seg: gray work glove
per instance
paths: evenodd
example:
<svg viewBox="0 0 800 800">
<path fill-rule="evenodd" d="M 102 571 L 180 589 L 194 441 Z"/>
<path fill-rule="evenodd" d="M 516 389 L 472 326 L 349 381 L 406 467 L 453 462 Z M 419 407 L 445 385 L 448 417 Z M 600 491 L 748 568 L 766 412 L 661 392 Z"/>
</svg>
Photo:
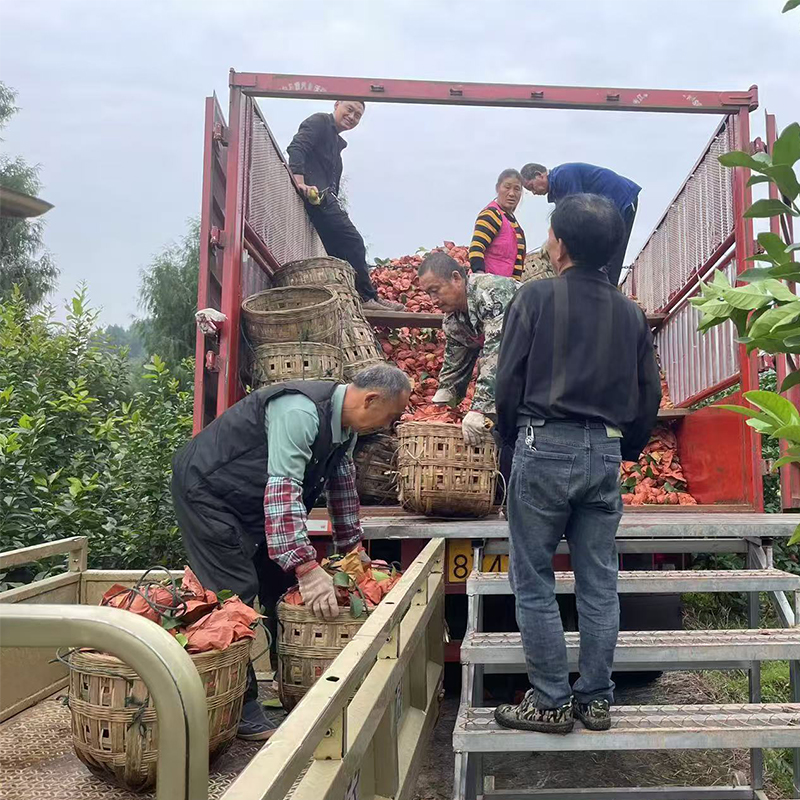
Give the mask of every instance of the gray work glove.
<svg viewBox="0 0 800 800">
<path fill-rule="evenodd" d="M 449 405 L 455 403 L 456 399 L 454 395 L 448 389 L 440 388 L 434 395 L 431 402 L 435 404 L 447 404 Z"/>
<path fill-rule="evenodd" d="M 339 613 L 339 608 L 336 596 L 332 577 L 317 563 L 313 561 L 314 567 L 303 569 L 297 576 L 301 595 L 304 605 L 311 610 L 317 618 L 327 620 L 335 619 Z"/>
</svg>

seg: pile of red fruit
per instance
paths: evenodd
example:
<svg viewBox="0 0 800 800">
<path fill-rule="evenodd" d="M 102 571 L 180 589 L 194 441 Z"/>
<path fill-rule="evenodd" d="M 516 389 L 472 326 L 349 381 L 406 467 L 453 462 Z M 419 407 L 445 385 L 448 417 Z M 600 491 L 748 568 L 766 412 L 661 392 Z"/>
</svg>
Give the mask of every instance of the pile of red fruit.
<svg viewBox="0 0 800 800">
<path fill-rule="evenodd" d="M 403 421 L 422 421 L 460 424 L 465 413 L 470 409 L 475 380 L 469 386 L 466 397 L 455 409 L 432 404 L 431 400 L 438 387 L 438 375 L 443 362 L 444 336 L 440 329 L 404 327 L 399 329 L 379 328 L 377 333 L 384 355 L 412 378 L 413 388 L 407 413 L 402 417 Z M 658 426 L 638 462 L 624 462 L 621 471 L 623 501 L 628 505 L 662 504 L 667 505 L 693 505 L 697 502 L 688 492 L 678 457 L 677 441 L 673 432 L 667 426 Z M 439 312 L 428 295 L 418 287 L 417 269 L 425 253 L 380 262 L 370 275 L 380 296 L 405 303 L 407 311 Z M 468 267 L 468 249 L 445 241 L 444 247 L 436 249 L 445 251 L 463 266 Z M 663 373 L 661 409 L 674 409 Z"/>
<path fill-rule="evenodd" d="M 417 277 L 417 270 L 427 252 L 420 250 L 417 254 L 375 262 L 379 265 L 371 271 L 370 276 L 380 296 L 385 299 L 402 302 L 408 312 L 435 313 L 439 311 L 425 292 L 420 289 Z M 434 250 L 444 251 L 464 267 L 469 267 L 468 247 L 458 246 L 451 242 L 444 242 L 444 246 Z"/>
</svg>

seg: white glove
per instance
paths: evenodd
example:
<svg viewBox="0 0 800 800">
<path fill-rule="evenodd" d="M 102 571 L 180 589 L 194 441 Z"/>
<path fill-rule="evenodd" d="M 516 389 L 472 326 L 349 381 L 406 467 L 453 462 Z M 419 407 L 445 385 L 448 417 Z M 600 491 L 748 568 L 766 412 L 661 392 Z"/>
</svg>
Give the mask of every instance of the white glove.
<svg viewBox="0 0 800 800">
<path fill-rule="evenodd" d="M 311 610 L 317 618 L 328 620 L 336 618 L 340 612 L 334 589 L 333 578 L 321 568 L 318 563 L 315 566 L 297 577 L 301 595 L 304 605 Z"/>
<path fill-rule="evenodd" d="M 479 444 L 483 437 L 486 431 L 485 424 L 485 417 L 482 413 L 475 411 L 469 411 L 465 416 L 462 423 L 462 431 L 465 442 L 469 445 L 474 446 Z"/>
<path fill-rule="evenodd" d="M 436 391 L 431 401 L 433 404 L 452 404 L 456 399 L 449 389 L 441 388 Z"/>
<path fill-rule="evenodd" d="M 206 308 L 196 312 L 195 316 L 196 322 L 202 333 L 206 335 L 212 335 L 218 332 L 223 323 L 227 320 L 226 315 L 212 308 Z"/>
</svg>

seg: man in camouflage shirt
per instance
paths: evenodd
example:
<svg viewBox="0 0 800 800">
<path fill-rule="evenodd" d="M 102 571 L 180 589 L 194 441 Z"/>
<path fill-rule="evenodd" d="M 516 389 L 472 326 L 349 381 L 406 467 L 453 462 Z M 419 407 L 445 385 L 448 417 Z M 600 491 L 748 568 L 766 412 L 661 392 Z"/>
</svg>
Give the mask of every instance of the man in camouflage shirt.
<svg viewBox="0 0 800 800">
<path fill-rule="evenodd" d="M 495 416 L 495 388 L 496 372 L 504 315 L 518 285 L 514 279 L 483 273 L 469 275 L 454 259 L 442 252 L 433 252 L 424 259 L 418 270 L 420 285 L 445 314 L 442 327 L 446 337 L 444 361 L 439 377 L 439 388 L 433 398 L 433 403 L 454 404 L 463 398 L 471 380 L 476 361 L 478 362 L 478 374 L 471 410 L 466 414 L 462 424 L 464 439 L 469 444 L 478 444 L 486 428 L 486 416 Z"/>
</svg>

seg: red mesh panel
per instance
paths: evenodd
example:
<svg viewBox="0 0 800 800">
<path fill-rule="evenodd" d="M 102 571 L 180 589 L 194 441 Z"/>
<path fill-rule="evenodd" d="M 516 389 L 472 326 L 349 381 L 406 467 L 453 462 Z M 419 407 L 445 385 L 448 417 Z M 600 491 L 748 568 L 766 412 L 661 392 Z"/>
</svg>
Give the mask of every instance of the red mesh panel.
<svg viewBox="0 0 800 800">
<path fill-rule="evenodd" d="M 250 119 L 251 133 L 248 157 L 249 165 L 248 197 L 246 219 L 268 248 L 277 261 L 282 264 L 294 260 L 324 256 L 326 252 L 306 213 L 304 205 L 293 185 L 285 159 L 276 144 L 267 126 L 255 110 L 251 109 Z M 254 102 L 248 98 L 249 105 Z"/>
<path fill-rule="evenodd" d="M 664 310 L 672 298 L 681 291 L 733 231 L 733 171 L 719 164 L 718 156 L 733 149 L 735 140 L 734 119 L 725 120 L 660 222 L 633 263 L 633 273 L 626 281 L 623 289 L 628 295 L 635 293 L 640 303 L 651 313 Z"/>
</svg>

